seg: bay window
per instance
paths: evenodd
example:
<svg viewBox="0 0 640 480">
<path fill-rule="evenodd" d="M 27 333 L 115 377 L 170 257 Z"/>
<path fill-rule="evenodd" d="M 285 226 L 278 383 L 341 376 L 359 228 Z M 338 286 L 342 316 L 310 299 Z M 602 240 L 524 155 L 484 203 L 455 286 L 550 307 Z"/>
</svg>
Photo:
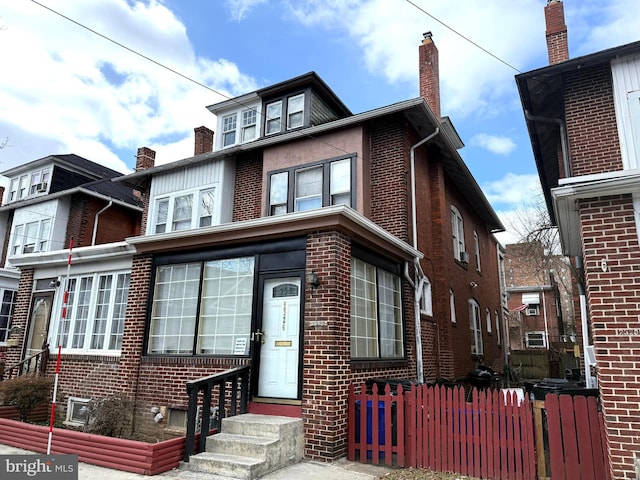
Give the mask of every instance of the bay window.
<svg viewBox="0 0 640 480">
<path fill-rule="evenodd" d="M 16 225 L 14 228 L 11 251 L 12 255 L 24 254 L 38 252 L 43 252 L 48 250 L 49 246 L 51 230 L 51 218 L 44 218 L 37 221 Z"/>
</svg>

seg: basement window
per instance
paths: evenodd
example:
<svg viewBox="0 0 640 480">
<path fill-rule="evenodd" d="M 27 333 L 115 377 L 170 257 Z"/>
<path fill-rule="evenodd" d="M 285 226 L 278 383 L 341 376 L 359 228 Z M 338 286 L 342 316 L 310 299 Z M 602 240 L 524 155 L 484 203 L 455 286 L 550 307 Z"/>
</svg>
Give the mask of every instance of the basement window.
<svg viewBox="0 0 640 480">
<path fill-rule="evenodd" d="M 85 426 L 89 417 L 89 405 L 90 399 L 86 399 L 74 397 L 69 397 L 67 407 L 67 412 L 66 419 L 64 423 L 68 425 L 79 426 Z"/>
</svg>

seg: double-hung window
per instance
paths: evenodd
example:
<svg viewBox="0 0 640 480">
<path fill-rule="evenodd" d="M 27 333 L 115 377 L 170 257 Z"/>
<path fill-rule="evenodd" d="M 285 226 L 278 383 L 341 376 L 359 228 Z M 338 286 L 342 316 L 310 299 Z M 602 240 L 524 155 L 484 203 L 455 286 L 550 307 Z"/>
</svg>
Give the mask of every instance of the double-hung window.
<svg viewBox="0 0 640 480">
<path fill-rule="evenodd" d="M 210 187 L 204 189 L 160 197 L 155 199 L 155 207 L 153 233 L 163 233 L 171 231 L 176 231 L 200 227 L 205 227 L 214 225 L 217 221 L 215 207 L 215 187 Z M 194 206 L 194 199 L 198 202 Z"/>
<path fill-rule="evenodd" d="M 156 266 L 154 294 L 148 338 L 147 354 L 185 355 L 202 354 L 211 355 L 236 355 L 238 344 L 245 344 L 250 338 L 254 277 L 254 257 L 240 257 L 227 259 Z"/>
<path fill-rule="evenodd" d="M 236 144 L 237 115 L 238 114 L 234 112 L 233 114 L 223 117 L 222 133 L 223 137 L 223 145 L 224 147 Z"/>
<path fill-rule="evenodd" d="M 462 216 L 456 207 L 452 206 L 451 209 L 451 221 L 453 245 L 454 258 L 459 261 L 465 261 L 464 255 L 466 255 L 464 236 L 464 226 Z"/>
<path fill-rule="evenodd" d="M 474 238 L 475 259 L 476 267 L 476 271 L 481 272 L 481 263 L 480 244 L 479 237 L 478 233 L 475 231 L 473 232 Z"/>
<path fill-rule="evenodd" d="M 11 255 L 25 254 L 30 253 L 47 251 L 49 246 L 51 230 L 51 218 L 45 218 L 40 220 L 24 224 L 16 225 L 14 229 L 11 251 Z"/>
<path fill-rule="evenodd" d="M 342 204 L 349 206 L 353 206 L 353 178 L 354 158 L 343 158 L 341 159 L 329 160 L 322 163 L 298 167 L 269 174 L 269 215 L 276 215 L 296 211 L 304 211 L 321 207 Z"/>
<path fill-rule="evenodd" d="M 400 276 L 358 258 L 353 257 L 351 263 L 351 357 L 361 359 L 385 359 L 402 358 L 404 354 L 403 323 L 402 318 L 401 283 Z"/>
<path fill-rule="evenodd" d="M 58 324 L 57 329 L 57 344 L 70 351 L 120 351 L 122 344 L 122 339 L 130 276 L 130 272 L 105 272 L 87 275 L 83 275 L 70 278 L 67 284 L 67 304 L 65 314 Z"/>
<path fill-rule="evenodd" d="M 11 327 L 11 322 L 15 305 L 17 291 L 4 289 L 2 292 L 2 302 L 0 306 L 0 344 L 5 343 L 8 337 L 9 331 Z"/>
<path fill-rule="evenodd" d="M 257 108 L 246 110 L 241 113 L 242 117 L 242 136 L 241 141 L 246 142 L 252 140 L 256 138 L 257 128 Z"/>
<path fill-rule="evenodd" d="M 297 128 L 303 127 L 305 123 L 305 93 L 300 93 L 271 102 L 266 104 L 266 110 L 265 135 L 269 135 Z"/>
<path fill-rule="evenodd" d="M 267 135 L 277 133 L 282 130 L 282 101 L 279 101 L 268 104 L 266 110 L 266 119 L 265 134 Z"/>
<path fill-rule="evenodd" d="M 469 302 L 469 319 L 471 334 L 471 354 L 475 356 L 479 356 L 483 355 L 482 321 L 481 316 L 480 308 L 478 304 L 475 300 L 471 299 Z"/>
</svg>

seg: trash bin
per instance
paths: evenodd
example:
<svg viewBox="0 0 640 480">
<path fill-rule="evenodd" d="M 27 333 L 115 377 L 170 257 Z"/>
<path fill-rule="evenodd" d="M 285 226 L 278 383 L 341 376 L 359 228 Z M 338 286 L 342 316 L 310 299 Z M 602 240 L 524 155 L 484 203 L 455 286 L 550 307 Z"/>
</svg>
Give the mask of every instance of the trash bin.
<svg viewBox="0 0 640 480">
<path fill-rule="evenodd" d="M 368 390 L 372 392 L 372 389 L 374 385 L 377 387 L 377 393 L 381 395 L 385 394 L 385 388 L 388 383 L 391 387 L 391 394 L 396 396 L 398 389 L 398 385 L 402 385 L 403 392 L 411 389 L 412 385 L 418 384 L 417 380 L 408 379 L 388 378 L 374 378 L 368 380 L 367 383 Z"/>
<path fill-rule="evenodd" d="M 591 388 L 586 388 L 571 382 L 565 379 L 550 378 L 546 378 L 532 386 L 532 395 L 535 400 L 544 400 L 547 393 L 563 394 L 575 396 L 577 395 L 598 397 L 600 390 Z"/>
<path fill-rule="evenodd" d="M 378 445 L 385 445 L 385 403 L 382 401 L 378 401 Z M 366 423 L 366 441 L 367 445 L 373 445 L 372 409 L 372 400 L 367 400 Z M 361 408 L 361 404 L 360 400 L 355 400 L 355 412 L 356 416 L 355 423 L 355 441 L 360 443 L 360 433 L 361 429 L 360 426 L 361 416 L 360 412 Z"/>
</svg>

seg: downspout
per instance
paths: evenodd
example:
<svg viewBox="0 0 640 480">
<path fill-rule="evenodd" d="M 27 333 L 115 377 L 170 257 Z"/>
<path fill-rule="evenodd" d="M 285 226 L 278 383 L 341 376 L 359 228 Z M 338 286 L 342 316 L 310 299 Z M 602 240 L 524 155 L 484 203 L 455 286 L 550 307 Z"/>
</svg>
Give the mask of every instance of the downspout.
<svg viewBox="0 0 640 480">
<path fill-rule="evenodd" d="M 527 120 L 534 122 L 553 123 L 558 125 L 560 129 L 561 144 L 563 163 L 564 168 L 566 177 L 572 177 L 571 167 L 569 162 L 567 142 L 566 133 L 565 123 L 562 119 L 554 118 L 543 117 L 531 115 L 526 109 L 524 113 Z"/>
<path fill-rule="evenodd" d="M 415 327 L 416 357 L 417 379 L 418 383 L 424 383 L 424 373 L 422 353 L 420 303 L 424 281 L 424 274 L 420 265 L 419 257 L 414 257 L 414 271 L 417 282 L 412 281 L 408 269 L 408 264 L 405 264 L 405 277 L 414 288 L 414 319 Z M 412 211 L 412 222 L 413 248 L 418 251 L 417 228 L 416 186 L 415 173 L 415 150 L 439 134 L 440 130 L 438 126 L 432 133 L 411 147 L 410 152 Z M 437 340 L 439 343 L 439 335 L 436 333 Z"/>
<path fill-rule="evenodd" d="M 582 335 L 582 351 L 585 385 L 588 388 L 596 388 L 597 386 L 596 382 L 591 373 L 591 364 L 587 356 L 587 350 L 589 346 L 588 316 L 586 296 L 586 291 L 583 279 L 579 278 L 577 280 L 578 291 L 580 302 L 581 323 Z M 583 272 L 583 261 L 581 256 L 575 256 L 576 268 L 579 272 Z"/>
<path fill-rule="evenodd" d="M 113 201 L 111 199 L 108 204 L 96 214 L 94 221 L 94 223 L 92 239 L 91 246 L 95 245 L 96 238 L 97 234 L 98 223 L 99 217 L 102 213 L 108 209 L 113 205 Z"/>
</svg>

